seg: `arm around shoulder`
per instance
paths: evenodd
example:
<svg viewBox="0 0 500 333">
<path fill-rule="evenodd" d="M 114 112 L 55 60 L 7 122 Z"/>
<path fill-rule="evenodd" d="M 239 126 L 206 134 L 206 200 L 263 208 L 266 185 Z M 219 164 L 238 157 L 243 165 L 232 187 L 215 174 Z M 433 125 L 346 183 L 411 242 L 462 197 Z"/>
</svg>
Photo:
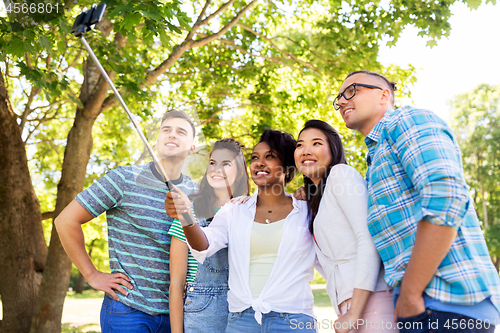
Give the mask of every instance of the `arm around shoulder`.
<svg viewBox="0 0 500 333">
<path fill-rule="evenodd" d="M 190 247 L 192 255 L 195 257 L 198 262 L 203 263 L 204 259 L 212 255 L 221 249 L 228 247 L 229 237 L 229 224 L 233 222 L 231 220 L 233 215 L 231 211 L 240 205 L 230 203 L 226 203 L 216 215 L 208 227 L 202 228 L 198 226 L 184 227 L 184 231 Z M 197 240 L 202 240 L 203 236 L 206 242 L 204 247 L 196 247 L 192 240 L 202 243 Z"/>
</svg>

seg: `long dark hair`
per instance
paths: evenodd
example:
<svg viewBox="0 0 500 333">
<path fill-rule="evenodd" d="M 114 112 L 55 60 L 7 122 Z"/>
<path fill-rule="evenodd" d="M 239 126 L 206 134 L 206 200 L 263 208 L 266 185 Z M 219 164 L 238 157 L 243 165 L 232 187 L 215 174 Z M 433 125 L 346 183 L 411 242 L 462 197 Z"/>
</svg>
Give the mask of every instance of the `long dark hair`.
<svg viewBox="0 0 500 333">
<path fill-rule="evenodd" d="M 304 184 L 308 207 L 309 231 L 313 234 L 313 226 L 314 220 L 319 208 L 319 206 L 330 171 L 333 166 L 339 164 L 347 164 L 343 145 L 340 137 L 337 131 L 329 124 L 323 121 L 314 119 L 306 122 L 303 129 L 300 131 L 299 136 L 305 130 L 313 128 L 321 131 L 326 136 L 329 148 L 332 156 L 332 160 L 326 169 L 317 186 L 312 181 L 309 177 L 304 176 Z"/>
<path fill-rule="evenodd" d="M 289 183 L 293 179 L 295 175 L 297 170 L 294 159 L 294 153 L 296 145 L 296 141 L 290 133 L 274 130 L 268 129 L 263 131 L 259 140 L 259 143 L 264 142 L 268 144 L 272 152 L 275 152 L 282 164 L 286 174 L 285 177 L 285 184 Z"/>
<path fill-rule="evenodd" d="M 226 149 L 234 153 L 234 158 L 237 168 L 237 175 L 234 183 L 231 187 L 231 198 L 244 195 L 248 196 L 250 187 L 247 169 L 246 162 L 238 142 L 232 139 L 223 139 L 216 142 L 211 150 L 210 157 L 215 150 L 221 150 Z M 193 202 L 194 211 L 196 216 L 208 220 L 212 219 L 216 212 L 214 207 L 218 199 L 212 186 L 208 183 L 207 176 L 207 171 L 200 182 L 199 192 L 188 196 Z"/>
</svg>

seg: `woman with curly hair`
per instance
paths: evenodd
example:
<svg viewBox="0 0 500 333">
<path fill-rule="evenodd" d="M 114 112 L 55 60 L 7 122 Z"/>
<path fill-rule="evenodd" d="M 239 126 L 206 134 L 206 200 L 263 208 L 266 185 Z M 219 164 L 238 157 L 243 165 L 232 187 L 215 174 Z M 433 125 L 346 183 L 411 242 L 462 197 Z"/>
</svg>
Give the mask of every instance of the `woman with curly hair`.
<svg viewBox="0 0 500 333">
<path fill-rule="evenodd" d="M 203 264 L 198 264 L 189 251 L 183 229 L 179 221 L 175 220 L 168 233 L 172 238 L 170 250 L 170 285 L 169 292 L 171 331 L 175 333 L 190 332 L 224 332 L 227 324 L 228 308 L 227 300 L 228 284 L 228 253 L 227 248 L 218 251 L 206 259 Z M 209 157 L 209 164 L 205 174 L 200 183 L 199 191 L 189 196 L 193 203 L 193 213 L 196 217 L 200 226 L 205 227 L 209 225 L 217 211 L 234 196 L 249 195 L 249 182 L 245 160 L 238 142 L 232 139 L 222 139 L 215 143 Z"/>
<path fill-rule="evenodd" d="M 316 332 L 315 320 L 313 316 L 313 295 L 309 283 L 313 278 L 313 267 L 316 261 L 312 236 L 307 227 L 307 202 L 297 200 L 285 192 L 285 185 L 293 179 L 296 171 L 294 160 L 294 153 L 296 142 L 290 134 L 266 129 L 261 136 L 258 144 L 254 147 L 251 157 L 250 171 L 253 182 L 257 185 L 258 191 L 247 202 L 240 204 L 227 203 L 217 214 L 208 228 L 201 228 L 195 224 L 189 226 L 180 214 L 190 211 L 189 199 L 182 193 L 168 193 L 165 205 L 168 215 L 175 217 L 180 217 L 185 234 L 194 256 L 199 262 L 203 262 L 209 256 L 223 248 L 228 248 L 229 270 L 229 290 L 228 294 L 229 314 L 226 332 Z"/>
</svg>

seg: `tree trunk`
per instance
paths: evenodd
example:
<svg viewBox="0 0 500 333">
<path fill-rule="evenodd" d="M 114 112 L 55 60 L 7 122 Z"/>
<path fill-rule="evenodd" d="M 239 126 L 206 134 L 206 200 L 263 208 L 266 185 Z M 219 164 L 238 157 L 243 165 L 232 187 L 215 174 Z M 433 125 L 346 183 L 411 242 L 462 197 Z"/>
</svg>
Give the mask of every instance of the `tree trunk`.
<svg viewBox="0 0 500 333">
<path fill-rule="evenodd" d="M 21 131 L 10 103 L 8 93 L 4 83 L 3 75 L 0 71 L 0 147 L 0 208 L 0 291 L 3 309 L 2 333 L 15 332 L 28 332 L 30 328 L 30 322 L 26 319 L 32 316 L 38 291 L 44 268 L 47 250 L 41 223 L 41 213 L 39 203 L 33 188 L 27 162 L 27 158 L 24 144 L 22 140 Z"/>
<path fill-rule="evenodd" d="M 103 101 L 107 91 L 104 80 L 99 80 L 101 87 L 96 87 L 96 93 L 89 96 L 89 102 L 85 104 L 83 109 L 77 108 L 74 124 L 69 133 L 63 161 L 61 178 L 59 182 L 54 218 L 68 205 L 83 188 L 86 174 L 86 170 L 92 147 L 92 127 L 97 116 L 100 112 L 99 103 Z M 71 272 L 71 261 L 63 249 L 55 227 L 53 227 L 45 271 L 43 277 L 30 332 L 34 333 L 41 332 L 61 332 L 61 324 L 62 310 Z"/>
<path fill-rule="evenodd" d="M 82 294 L 85 288 L 85 286 L 86 280 L 81 272 L 79 272 L 78 275 L 77 279 L 74 286 L 75 288 L 74 290 L 76 294 Z"/>
<path fill-rule="evenodd" d="M 83 189 L 86 172 L 86 168 L 90 157 L 92 146 L 92 127 L 98 115 L 104 110 L 116 103 L 114 93 L 107 97 L 108 85 L 90 58 L 84 65 L 84 81 L 81 88 L 80 99 L 84 108 L 77 107 L 74 124 L 69 133 L 64 155 L 61 178 L 59 183 L 56 204 L 53 216 L 54 220 L 58 215 L 74 198 Z M 61 326 L 62 310 L 71 272 L 71 262 L 63 249 L 55 227 L 53 227 L 46 265 L 36 303 L 35 311 L 32 318 L 30 333 L 61 333 Z M 190 48 L 202 46 L 218 38 L 237 23 L 244 13 L 258 2 L 253 1 L 246 6 L 224 27 L 218 33 L 199 40 L 193 40 L 193 34 L 188 35 L 185 41 L 175 47 L 167 59 L 155 69 L 147 73 L 146 80 L 140 85 L 144 87 L 150 85 L 169 68 Z M 105 36 L 109 35 L 113 27 L 108 18 L 104 17 L 102 21 L 96 24 L 96 29 L 101 30 Z M 115 40 L 117 47 L 122 47 L 127 40 L 120 34 L 116 33 Z M 116 73 L 108 72 L 112 81 Z"/>
<path fill-rule="evenodd" d="M 63 159 L 61 178 L 59 182 L 56 203 L 53 218 L 55 219 L 59 214 L 76 196 L 84 187 L 87 166 L 92 148 L 92 128 L 95 120 L 102 110 L 101 106 L 106 97 L 109 88 L 96 66 L 89 57 L 84 65 L 84 81 L 81 87 L 80 98 L 84 108 L 77 107 L 74 123 L 69 133 Z M 71 261 L 62 246 L 56 229 L 53 225 L 46 264 L 31 323 L 30 333 L 61 333 L 61 327 L 62 311 L 71 273 Z M 109 35 L 112 28 L 110 20 L 105 18 L 95 26 L 103 32 L 105 36 Z M 114 79 L 114 72 L 109 72 L 110 79 Z"/>
</svg>

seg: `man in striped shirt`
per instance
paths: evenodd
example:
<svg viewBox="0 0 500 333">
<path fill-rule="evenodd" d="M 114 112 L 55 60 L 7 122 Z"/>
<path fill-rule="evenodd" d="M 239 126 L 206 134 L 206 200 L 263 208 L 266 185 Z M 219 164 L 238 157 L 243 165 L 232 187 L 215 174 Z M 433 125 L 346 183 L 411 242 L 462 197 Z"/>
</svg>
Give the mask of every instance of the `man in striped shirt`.
<svg viewBox="0 0 500 333">
<path fill-rule="evenodd" d="M 108 172 L 104 176 L 78 195 L 60 214 L 55 222 L 62 244 L 68 255 L 92 287 L 106 292 L 101 311 L 101 332 L 141 332 L 145 331 L 170 332 L 168 297 L 169 283 L 170 237 L 168 233 L 173 219 L 165 213 L 164 205 L 165 195 L 168 190 L 154 164 L 137 165 L 122 166 Z M 157 141 L 157 151 L 159 159 L 163 161 L 166 173 L 173 184 L 187 194 L 197 191 L 197 183 L 181 172 L 185 160 L 188 154 L 194 150 L 195 127 L 187 114 L 181 111 L 173 110 L 166 113 L 162 118 L 160 131 Z M 106 211 L 108 229 L 109 251 L 111 274 L 97 271 L 86 252 L 83 232 L 81 225 L 91 220 Z"/>
<path fill-rule="evenodd" d="M 408 106 L 394 110 L 394 95 L 395 85 L 380 74 L 366 71 L 359 71 L 348 74 L 333 105 L 340 113 L 347 127 L 359 131 L 364 135 L 368 151 L 367 161 L 368 165 L 367 182 L 369 194 L 368 207 L 368 227 L 384 264 L 386 282 L 394 287 L 395 317 L 399 329 L 403 332 L 492 331 L 499 318 L 500 302 L 500 283 L 499 276 L 492 263 L 464 177 L 460 149 L 449 126 L 432 112 Z"/>
</svg>

